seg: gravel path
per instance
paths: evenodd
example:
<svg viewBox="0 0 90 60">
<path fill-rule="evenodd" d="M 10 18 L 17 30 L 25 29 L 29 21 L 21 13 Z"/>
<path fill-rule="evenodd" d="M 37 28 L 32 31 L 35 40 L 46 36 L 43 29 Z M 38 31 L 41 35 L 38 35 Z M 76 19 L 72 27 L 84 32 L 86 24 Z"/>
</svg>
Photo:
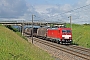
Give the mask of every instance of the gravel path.
<svg viewBox="0 0 90 60">
<path fill-rule="evenodd" d="M 58 53 L 55 49 L 48 46 L 42 44 L 35 41 L 33 41 L 33 44 L 43 50 L 49 53 L 52 57 L 53 58 L 55 58 L 55 60 L 62 60 L 53 53 L 57 53 L 56 52 Z M 32 42 L 31 38 L 27 38 L 28 40 L 28 41 L 32 43 Z"/>
</svg>

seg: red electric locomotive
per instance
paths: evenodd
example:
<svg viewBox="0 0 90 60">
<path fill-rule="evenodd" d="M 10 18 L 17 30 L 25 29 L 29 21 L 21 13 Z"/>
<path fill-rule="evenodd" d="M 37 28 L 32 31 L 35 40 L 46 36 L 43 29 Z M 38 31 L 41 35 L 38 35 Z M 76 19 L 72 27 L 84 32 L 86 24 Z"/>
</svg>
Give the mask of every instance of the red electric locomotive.
<svg viewBox="0 0 90 60">
<path fill-rule="evenodd" d="M 67 44 L 69 43 L 69 45 L 72 41 L 72 33 L 71 28 L 50 28 L 48 29 L 47 30 L 47 35 L 46 33 L 47 37 L 48 38 L 52 38 L 52 40 L 58 42 L 56 43 Z"/>
</svg>

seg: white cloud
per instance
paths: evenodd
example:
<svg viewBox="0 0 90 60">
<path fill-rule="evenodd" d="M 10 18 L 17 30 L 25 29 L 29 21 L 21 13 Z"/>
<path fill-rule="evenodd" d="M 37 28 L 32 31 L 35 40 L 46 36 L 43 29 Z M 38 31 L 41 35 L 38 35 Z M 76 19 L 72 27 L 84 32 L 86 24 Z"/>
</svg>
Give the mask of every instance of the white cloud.
<svg viewBox="0 0 90 60">
<path fill-rule="evenodd" d="M 90 20 L 89 14 L 90 16 L 90 11 L 89 13 L 90 9 L 90 6 L 87 6 L 89 3 L 90 5 L 90 0 L 79 0 L 79 2 L 75 5 L 66 4 L 64 5 L 43 5 L 37 6 L 39 5 L 35 6 L 35 11 L 37 11 L 37 12 L 45 17 L 44 19 L 51 21 L 52 20 L 53 21 L 57 21 L 59 20 L 57 19 L 62 20 L 66 22 L 70 22 L 69 21 L 68 15 L 69 17 L 71 14 L 72 18 L 72 23 L 82 23 L 80 24 L 85 23 L 90 23 L 89 18 Z M 48 15 L 47 16 L 47 17 L 44 16 Z M 83 7 L 84 5 L 85 7 Z M 81 7 L 83 8 L 80 8 Z M 78 8 L 78 9 L 77 10 L 77 8 Z M 49 18 L 48 19 L 48 17 L 49 17 Z M 85 5 L 86 5 L 86 6 L 85 6 Z"/>
<path fill-rule="evenodd" d="M 27 8 L 25 1 L 26 0 L 0 0 L 0 18 L 19 18 L 17 17 L 21 16 L 26 12 Z"/>
<path fill-rule="evenodd" d="M 70 4 L 66 4 L 64 5 L 36 5 L 35 7 L 35 11 L 36 11 L 42 16 L 40 17 L 44 17 L 42 18 L 47 20 L 48 21 L 52 21 L 50 20 L 54 21 L 58 21 L 58 18 L 60 20 L 64 20 L 62 18 L 64 18 L 64 16 L 62 17 L 61 13 L 62 14 L 65 12 L 67 12 L 71 10 L 72 6 L 68 5 Z M 70 13 L 67 13 L 67 15 L 68 17 Z M 65 16 L 66 16 L 66 15 L 65 14 Z"/>
<path fill-rule="evenodd" d="M 36 10 L 39 14 L 48 13 L 48 12 L 49 11 L 45 10 L 49 8 L 53 6 L 43 5 L 37 5 L 39 6 L 35 6 L 35 12 Z"/>
<path fill-rule="evenodd" d="M 38 20 L 44 20 L 45 19 L 47 21 L 56 21 L 56 22 L 60 20 L 67 22 L 69 22 L 69 18 L 68 18 L 71 14 L 72 18 L 72 22 L 75 23 L 89 23 L 90 21 L 89 22 L 90 16 L 89 17 L 90 13 L 89 10 L 90 12 L 90 6 L 84 7 L 85 8 L 80 8 L 78 7 L 80 7 L 90 4 L 90 0 L 79 0 L 77 4 L 72 5 L 68 4 L 60 5 L 61 4 L 53 5 L 48 5 L 50 4 L 44 5 L 46 4 L 38 5 L 31 5 L 26 3 L 25 0 L 0 0 L 0 17 L 3 18 L 7 18 L 5 19 L 12 18 L 16 18 L 28 20 L 31 20 L 32 16 L 31 18 L 32 14 L 36 15 L 35 19 Z M 79 8 L 78 10 L 75 8 Z"/>
</svg>

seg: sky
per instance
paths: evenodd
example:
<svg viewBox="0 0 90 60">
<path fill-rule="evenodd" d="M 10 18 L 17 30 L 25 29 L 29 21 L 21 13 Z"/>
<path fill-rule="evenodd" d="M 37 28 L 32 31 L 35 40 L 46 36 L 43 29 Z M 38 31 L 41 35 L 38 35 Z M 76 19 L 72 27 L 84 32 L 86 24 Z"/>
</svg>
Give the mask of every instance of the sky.
<svg viewBox="0 0 90 60">
<path fill-rule="evenodd" d="M 68 23 L 70 22 L 70 18 L 67 17 L 71 16 L 72 18 L 72 23 L 81 24 L 90 23 L 90 11 L 89 13 L 90 9 L 90 0 L 0 0 L 0 20 L 20 20 L 31 21 L 32 19 L 32 14 L 36 15 L 34 17 L 34 21 L 47 22 L 63 22 Z"/>
<path fill-rule="evenodd" d="M 38 1 L 34 0 L 27 0 L 29 3 L 34 4 L 73 4 L 78 2 L 78 0 L 36 0 Z"/>
</svg>

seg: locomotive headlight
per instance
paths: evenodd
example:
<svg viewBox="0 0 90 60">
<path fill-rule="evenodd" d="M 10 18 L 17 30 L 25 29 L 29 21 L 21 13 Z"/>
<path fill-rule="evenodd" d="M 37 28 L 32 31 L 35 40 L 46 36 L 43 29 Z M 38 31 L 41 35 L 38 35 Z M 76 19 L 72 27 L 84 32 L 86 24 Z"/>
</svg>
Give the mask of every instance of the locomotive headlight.
<svg viewBox="0 0 90 60">
<path fill-rule="evenodd" d="M 71 39 L 70 41 L 72 41 Z"/>
</svg>

